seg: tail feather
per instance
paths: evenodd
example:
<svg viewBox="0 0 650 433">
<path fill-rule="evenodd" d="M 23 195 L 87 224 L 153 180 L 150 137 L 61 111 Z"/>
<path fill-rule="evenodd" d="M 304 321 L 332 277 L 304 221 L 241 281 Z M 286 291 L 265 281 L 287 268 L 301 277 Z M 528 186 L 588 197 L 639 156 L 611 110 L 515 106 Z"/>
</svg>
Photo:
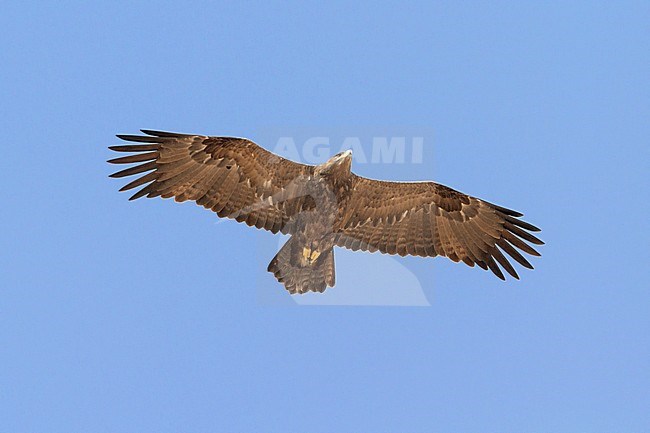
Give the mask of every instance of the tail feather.
<svg viewBox="0 0 650 433">
<path fill-rule="evenodd" d="M 283 283 L 287 291 L 292 294 L 302 294 L 310 291 L 317 292 L 322 292 L 328 287 L 334 286 L 335 279 L 334 253 L 332 248 L 326 251 L 320 253 L 315 261 L 309 262 L 303 258 L 303 246 L 296 239 L 290 238 L 271 261 L 267 270 L 273 274 L 279 282 Z"/>
</svg>

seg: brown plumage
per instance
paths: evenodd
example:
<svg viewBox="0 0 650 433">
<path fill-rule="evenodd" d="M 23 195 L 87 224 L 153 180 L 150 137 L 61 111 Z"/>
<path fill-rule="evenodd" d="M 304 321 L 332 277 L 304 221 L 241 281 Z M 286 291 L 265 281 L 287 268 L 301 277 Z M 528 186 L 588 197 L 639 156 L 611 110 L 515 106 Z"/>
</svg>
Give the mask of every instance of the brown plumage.
<svg viewBox="0 0 650 433">
<path fill-rule="evenodd" d="M 335 283 L 333 246 L 365 251 L 426 257 L 445 256 L 456 262 L 491 270 L 498 278 L 505 279 L 501 268 L 518 280 L 518 274 L 504 253 L 526 268 L 534 268 L 519 251 L 536 256 L 541 255 L 528 244 L 543 245 L 542 241 L 530 233 L 540 229 L 519 219 L 523 214 L 487 202 L 433 182 L 391 182 L 364 178 L 351 173 L 351 151 L 344 152 L 317 166 L 304 165 L 280 157 L 243 138 L 201 136 L 142 130 L 145 136 L 117 135 L 121 139 L 139 144 L 111 146 L 111 150 L 133 154 L 107 161 L 116 164 L 139 164 L 110 175 L 116 178 L 142 174 L 120 191 L 141 187 L 131 198 L 152 197 L 174 198 L 177 202 L 192 200 L 222 217 L 228 217 L 255 227 L 293 235 L 271 261 L 268 268 L 290 293 L 321 292 Z"/>
</svg>

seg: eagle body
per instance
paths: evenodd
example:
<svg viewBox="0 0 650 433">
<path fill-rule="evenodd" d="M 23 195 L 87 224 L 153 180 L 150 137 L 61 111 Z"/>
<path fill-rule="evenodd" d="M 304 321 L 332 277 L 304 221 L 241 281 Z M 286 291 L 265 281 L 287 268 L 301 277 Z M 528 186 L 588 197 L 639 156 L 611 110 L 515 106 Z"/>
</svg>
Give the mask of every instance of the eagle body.
<svg viewBox="0 0 650 433">
<path fill-rule="evenodd" d="M 392 182 L 364 178 L 351 172 L 352 152 L 347 150 L 316 166 L 301 164 L 282 158 L 243 138 L 205 136 L 143 130 L 144 135 L 117 135 L 121 139 L 138 144 L 111 146 L 111 150 L 133 154 L 109 160 L 113 164 L 138 164 L 110 175 L 115 178 L 143 174 L 120 189 L 125 190 L 141 187 L 131 198 L 152 197 L 174 198 L 178 202 L 190 200 L 225 217 L 276 233 L 289 234 L 290 238 L 271 261 L 267 269 L 292 293 L 321 292 L 335 284 L 334 247 L 381 253 L 427 257 L 445 256 L 454 261 L 491 270 L 498 278 L 505 279 L 502 269 L 515 278 L 520 278 L 504 253 L 526 268 L 533 267 L 519 251 L 535 256 L 540 254 L 528 244 L 542 245 L 542 241 L 530 233 L 540 229 L 518 218 L 523 214 L 468 195 L 434 182 Z"/>
<path fill-rule="evenodd" d="M 311 200 L 311 207 L 296 215 L 290 223 L 294 226 L 289 230 L 292 236 L 269 264 L 268 271 L 274 274 L 290 293 L 304 293 L 310 291 L 323 292 L 327 286 L 335 286 L 334 254 L 333 250 L 336 240 L 335 234 L 340 226 L 344 212 L 352 191 L 353 179 L 350 171 L 352 154 L 349 150 L 335 156 L 325 163 L 315 167 L 314 173 L 301 180 L 304 192 Z"/>
</svg>

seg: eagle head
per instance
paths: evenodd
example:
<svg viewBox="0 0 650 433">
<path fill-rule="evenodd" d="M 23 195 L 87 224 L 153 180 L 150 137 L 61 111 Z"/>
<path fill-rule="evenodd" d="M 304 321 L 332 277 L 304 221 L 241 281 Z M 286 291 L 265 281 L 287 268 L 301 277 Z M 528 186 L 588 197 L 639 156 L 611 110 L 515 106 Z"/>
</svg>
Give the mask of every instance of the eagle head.
<svg viewBox="0 0 650 433">
<path fill-rule="evenodd" d="M 319 175 L 326 175 L 324 176 L 335 174 L 350 173 L 351 168 L 352 156 L 352 150 L 346 150 L 335 155 L 323 164 L 316 166 L 316 174 Z"/>
</svg>

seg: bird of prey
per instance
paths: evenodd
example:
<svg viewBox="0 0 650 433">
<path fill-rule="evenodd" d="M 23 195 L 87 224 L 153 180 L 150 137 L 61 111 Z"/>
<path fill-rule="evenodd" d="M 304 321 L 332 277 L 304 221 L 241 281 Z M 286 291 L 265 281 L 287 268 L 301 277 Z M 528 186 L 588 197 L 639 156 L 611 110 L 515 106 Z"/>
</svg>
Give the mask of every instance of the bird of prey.
<svg viewBox="0 0 650 433">
<path fill-rule="evenodd" d="M 179 202 L 190 200 L 225 217 L 274 233 L 289 234 L 290 238 L 270 262 L 268 270 L 292 294 L 323 291 L 335 284 L 334 246 L 380 253 L 427 257 L 444 256 L 454 261 L 491 270 L 498 278 L 506 280 L 501 268 L 518 280 L 518 274 L 504 253 L 526 268 L 534 268 L 518 250 L 534 256 L 541 255 L 528 244 L 543 245 L 542 241 L 530 233 L 540 231 L 537 227 L 521 220 L 522 214 L 433 182 L 395 182 L 364 178 L 351 172 L 352 151 L 345 151 L 316 166 L 302 164 L 282 158 L 243 138 L 193 135 L 146 130 L 141 131 L 146 135 L 117 135 L 120 139 L 137 144 L 110 146 L 111 150 L 133 154 L 109 160 L 113 164 L 139 164 L 114 173 L 110 177 L 119 178 L 146 173 L 122 187 L 120 191 L 141 187 L 130 199 L 145 197 L 173 198 Z"/>
</svg>

